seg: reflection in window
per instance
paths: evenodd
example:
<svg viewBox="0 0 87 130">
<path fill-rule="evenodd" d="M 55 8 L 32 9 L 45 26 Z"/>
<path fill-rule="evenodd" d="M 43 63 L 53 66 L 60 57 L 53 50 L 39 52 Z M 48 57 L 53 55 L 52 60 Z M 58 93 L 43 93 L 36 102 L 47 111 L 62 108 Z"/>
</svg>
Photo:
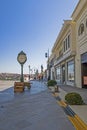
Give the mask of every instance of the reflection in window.
<svg viewBox="0 0 87 130">
<path fill-rule="evenodd" d="M 58 81 L 59 83 L 61 80 L 61 70 L 59 66 L 57 69 L 56 67 L 56 78 Z"/>
<path fill-rule="evenodd" d="M 74 61 L 72 61 L 74 60 L 70 61 L 67 63 L 68 69 L 68 74 L 67 72 L 68 77 L 68 81 L 73 82 L 74 82 Z"/>
<path fill-rule="evenodd" d="M 78 35 L 81 36 L 79 35 L 83 34 L 84 30 L 84 24 L 83 23 L 79 26 Z"/>
</svg>

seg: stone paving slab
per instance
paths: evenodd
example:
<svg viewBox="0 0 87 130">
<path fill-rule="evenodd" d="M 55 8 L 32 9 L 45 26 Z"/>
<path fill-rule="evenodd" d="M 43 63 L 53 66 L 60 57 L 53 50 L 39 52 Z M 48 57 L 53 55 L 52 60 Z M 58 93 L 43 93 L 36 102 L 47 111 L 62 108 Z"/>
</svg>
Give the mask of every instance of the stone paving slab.
<svg viewBox="0 0 87 130">
<path fill-rule="evenodd" d="M 79 116 L 87 125 L 87 105 L 71 105 L 72 110 L 78 115 L 79 115 Z"/>
<path fill-rule="evenodd" d="M 58 94 L 60 98 L 64 101 L 65 101 L 65 95 L 70 92 L 75 92 L 79 93 L 82 97 L 82 98 L 86 104 L 86 105 L 69 105 L 74 112 L 87 124 L 87 93 L 87 89 L 81 89 L 69 86 L 64 86 L 59 88 L 59 93 Z"/>
<path fill-rule="evenodd" d="M 68 119 L 67 116 L 61 108 L 56 102 L 55 98 L 52 95 L 48 89 L 46 90 L 44 90 L 44 91 L 37 94 L 29 95 L 28 93 L 26 94 L 15 95 L 15 98 L 10 101 L 1 103 L 0 106 L 0 130 L 10 130 L 8 129 L 15 130 L 75 130 L 75 129 L 71 123 Z"/>
</svg>

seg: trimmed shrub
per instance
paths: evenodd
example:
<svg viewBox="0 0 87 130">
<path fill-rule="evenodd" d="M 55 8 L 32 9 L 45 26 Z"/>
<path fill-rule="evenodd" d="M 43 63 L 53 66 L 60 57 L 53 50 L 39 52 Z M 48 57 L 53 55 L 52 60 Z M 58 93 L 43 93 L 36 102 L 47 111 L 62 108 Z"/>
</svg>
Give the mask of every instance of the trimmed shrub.
<svg viewBox="0 0 87 130">
<path fill-rule="evenodd" d="M 54 80 L 50 80 L 47 82 L 47 86 L 54 86 L 58 83 Z"/>
<path fill-rule="evenodd" d="M 73 105 L 82 105 L 83 103 L 82 97 L 80 96 L 81 95 L 75 92 L 71 92 L 73 93 L 69 93 L 65 95 L 65 99 L 68 104 Z"/>
</svg>

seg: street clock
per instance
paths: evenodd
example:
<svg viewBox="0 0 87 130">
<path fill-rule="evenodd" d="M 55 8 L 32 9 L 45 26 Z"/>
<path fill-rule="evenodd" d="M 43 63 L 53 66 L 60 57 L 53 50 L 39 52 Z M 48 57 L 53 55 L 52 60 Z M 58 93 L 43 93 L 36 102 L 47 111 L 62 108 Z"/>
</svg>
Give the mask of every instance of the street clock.
<svg viewBox="0 0 87 130">
<path fill-rule="evenodd" d="M 23 82 L 24 82 L 23 73 L 23 64 L 27 61 L 27 57 L 25 53 L 22 51 L 18 54 L 17 59 L 17 60 L 21 65 L 21 76 L 20 81 Z"/>
<path fill-rule="evenodd" d="M 17 59 L 20 64 L 24 64 L 27 60 L 26 54 L 22 51 L 18 54 Z"/>
</svg>

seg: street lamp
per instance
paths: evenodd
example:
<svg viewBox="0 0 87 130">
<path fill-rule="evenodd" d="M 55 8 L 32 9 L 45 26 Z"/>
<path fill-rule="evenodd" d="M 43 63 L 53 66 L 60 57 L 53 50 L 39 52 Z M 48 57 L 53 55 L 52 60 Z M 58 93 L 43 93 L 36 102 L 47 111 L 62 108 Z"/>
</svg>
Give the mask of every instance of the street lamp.
<svg viewBox="0 0 87 130">
<path fill-rule="evenodd" d="M 17 59 L 17 60 L 21 65 L 21 80 L 20 78 L 21 82 L 24 82 L 23 73 L 23 66 L 24 64 L 27 60 L 26 54 L 22 51 L 18 54 Z"/>
<path fill-rule="evenodd" d="M 49 58 L 49 50 L 48 48 L 48 52 L 45 53 L 45 57 L 48 58 L 47 62 L 48 62 L 47 66 L 48 72 L 48 80 L 50 80 L 50 71 Z"/>
</svg>

